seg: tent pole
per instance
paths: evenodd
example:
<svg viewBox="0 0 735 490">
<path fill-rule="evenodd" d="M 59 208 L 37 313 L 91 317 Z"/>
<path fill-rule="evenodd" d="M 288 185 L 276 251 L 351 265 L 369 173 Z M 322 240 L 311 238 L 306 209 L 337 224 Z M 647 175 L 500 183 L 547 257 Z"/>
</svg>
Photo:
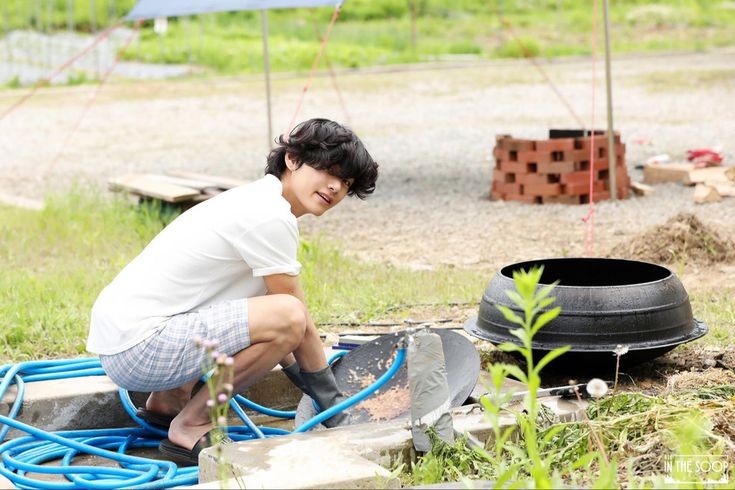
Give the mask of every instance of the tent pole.
<svg viewBox="0 0 735 490">
<path fill-rule="evenodd" d="M 269 35 L 268 30 L 268 23 L 267 10 L 262 8 L 261 13 L 262 34 L 263 50 L 264 68 L 266 88 L 267 107 L 268 141 L 269 148 L 273 148 L 272 120 L 271 97 L 270 74 L 270 68 L 268 44 L 268 39 Z"/>
<path fill-rule="evenodd" d="M 613 201 L 617 200 L 617 173 L 616 169 L 617 159 L 616 150 L 614 142 L 613 108 L 612 97 L 611 67 L 610 60 L 609 17 L 609 0 L 603 0 L 604 24 L 605 50 L 605 67 L 606 81 L 607 103 L 607 122 L 608 144 L 608 162 L 610 186 L 610 199 Z"/>
</svg>

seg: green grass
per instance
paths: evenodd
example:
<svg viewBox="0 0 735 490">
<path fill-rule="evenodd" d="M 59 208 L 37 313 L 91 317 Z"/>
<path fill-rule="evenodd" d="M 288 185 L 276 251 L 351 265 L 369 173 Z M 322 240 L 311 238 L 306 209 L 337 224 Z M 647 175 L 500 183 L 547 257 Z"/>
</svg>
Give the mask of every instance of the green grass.
<svg viewBox="0 0 735 490">
<path fill-rule="evenodd" d="M 709 335 L 699 342 L 725 347 L 735 345 L 735 300 L 735 287 L 724 287 L 714 290 L 692 292 L 690 299 L 695 318 L 704 321 L 709 328 Z"/>
<path fill-rule="evenodd" d="M 667 457 L 689 455 L 708 455 L 713 462 L 725 463 L 731 460 L 731 449 L 735 435 L 731 424 L 727 423 L 735 413 L 735 386 L 723 385 L 652 397 L 641 393 L 620 393 L 592 402 L 586 411 L 588 420 L 561 422 L 547 416 L 539 418 L 539 449 L 546 462 L 552 467 L 557 481 L 570 488 L 724 488 L 728 486 L 678 485 L 664 482 L 666 476 L 690 477 L 695 481 L 711 478 L 715 480 L 723 476 L 733 482 L 735 471 L 730 464 L 725 475 L 698 473 L 674 475 L 667 471 L 665 463 Z M 525 450 L 527 443 L 523 438 L 515 438 L 506 444 L 501 459 L 497 459 L 484 452 L 469 448 L 461 438 L 452 446 L 436 440 L 433 450 L 401 474 L 404 486 L 478 479 L 497 481 L 501 474 L 511 466 L 527 464 Z M 598 464 L 590 464 L 591 448 L 595 448 L 592 433 L 597 435 L 609 455 L 617 464 L 617 475 L 609 475 L 606 484 L 600 485 Z M 520 483 L 519 488 L 529 487 L 522 472 L 515 472 L 512 479 L 500 488 L 505 488 L 512 482 Z"/>
<path fill-rule="evenodd" d="M 666 90 L 679 91 L 686 91 L 696 87 L 720 87 L 731 86 L 735 81 L 735 69 L 713 69 L 709 70 L 700 70 L 690 73 L 683 72 L 665 71 L 652 72 L 640 77 L 639 80 L 648 89 L 652 91 Z"/>
<path fill-rule="evenodd" d="M 101 290 L 175 215 L 165 210 L 133 207 L 123 200 L 108 200 L 88 189 L 79 189 L 68 194 L 52 197 L 42 211 L 38 212 L 0 206 L 0 349 L 3 353 L 0 361 L 83 356 L 91 306 Z M 344 256 L 335 246 L 317 238 L 312 241 L 304 241 L 299 257 L 304 267 L 301 277 L 311 313 L 317 323 L 339 321 L 366 321 L 384 314 L 389 309 L 412 303 L 432 303 L 476 301 L 484 284 L 484 275 L 475 272 L 452 269 L 429 272 L 415 272 L 379 264 L 364 263 Z"/>
<path fill-rule="evenodd" d="M 591 54 L 593 12 L 591 0 L 351 0 L 346 2 L 333 31 L 328 50 L 328 60 L 335 67 L 355 67 L 434 60 L 460 54 L 486 58 L 522 57 L 528 52 L 535 56 L 548 57 Z M 611 3 L 611 38 L 613 53 L 669 51 L 674 50 L 697 51 L 718 47 L 735 45 L 735 8 L 732 3 L 706 0 L 619 0 Z M 145 22 L 140 41 L 131 46 L 124 57 L 142 61 L 172 63 L 192 63 L 221 74 L 259 72 L 263 70 L 260 12 L 235 12 L 203 15 L 170 20 L 168 31 L 162 37 L 152 31 L 152 22 Z M 330 8 L 277 10 L 269 11 L 271 64 L 273 71 L 304 71 L 310 68 L 318 50 L 317 36 L 325 33 L 332 12 Z M 39 11 L 26 0 L 9 0 L 0 7 L 0 30 L 36 27 L 45 30 L 66 29 L 66 0 L 57 0 Z M 87 0 L 74 0 L 75 28 L 87 32 L 91 25 L 90 4 Z M 97 26 L 107 26 L 115 16 L 102 0 L 95 2 Z M 135 0 L 116 0 L 115 5 L 118 14 L 129 11 Z M 412 42 L 410 4 L 416 7 L 416 44 Z M 602 35 L 600 31 L 598 54 L 602 54 Z M 602 10 L 597 13 L 601 24 Z"/>
</svg>

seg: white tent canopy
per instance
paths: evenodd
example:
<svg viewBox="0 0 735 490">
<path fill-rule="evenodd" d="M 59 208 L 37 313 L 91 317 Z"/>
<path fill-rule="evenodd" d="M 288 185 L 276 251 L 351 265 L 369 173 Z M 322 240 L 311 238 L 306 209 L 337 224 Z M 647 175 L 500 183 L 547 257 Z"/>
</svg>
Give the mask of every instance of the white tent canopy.
<svg viewBox="0 0 735 490">
<path fill-rule="evenodd" d="M 294 8 L 309 8 L 314 7 L 337 6 L 342 4 L 344 0 L 139 0 L 125 19 L 132 20 L 150 19 L 158 17 L 171 17 L 220 12 L 251 10 L 260 10 Z"/>
</svg>

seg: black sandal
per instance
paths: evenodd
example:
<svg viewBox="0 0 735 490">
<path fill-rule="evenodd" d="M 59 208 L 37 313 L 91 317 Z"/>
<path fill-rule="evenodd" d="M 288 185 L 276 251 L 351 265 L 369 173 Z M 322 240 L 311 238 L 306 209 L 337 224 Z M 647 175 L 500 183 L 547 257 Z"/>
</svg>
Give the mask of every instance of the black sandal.
<svg viewBox="0 0 735 490">
<path fill-rule="evenodd" d="M 151 411 L 143 408 L 138 408 L 136 412 L 136 416 L 149 424 L 161 427 L 166 429 L 170 427 L 171 423 L 174 418 L 174 416 L 167 415 L 156 412 Z"/>
<path fill-rule="evenodd" d="M 213 429 L 203 435 L 190 451 L 182 447 L 175 444 L 168 439 L 163 439 L 159 445 L 159 450 L 162 454 L 175 462 L 184 466 L 198 466 L 198 458 L 201 451 L 216 444 L 227 444 L 235 442 L 225 435 L 221 441 L 215 442 L 212 439 L 213 435 L 219 433 L 221 429 Z"/>
</svg>

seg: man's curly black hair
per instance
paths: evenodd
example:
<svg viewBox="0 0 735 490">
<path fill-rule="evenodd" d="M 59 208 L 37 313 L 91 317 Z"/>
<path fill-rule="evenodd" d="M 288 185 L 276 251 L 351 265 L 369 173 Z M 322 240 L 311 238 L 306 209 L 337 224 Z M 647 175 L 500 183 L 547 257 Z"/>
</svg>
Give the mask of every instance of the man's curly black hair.
<svg viewBox="0 0 735 490">
<path fill-rule="evenodd" d="M 268 155 L 265 173 L 274 175 L 280 178 L 286 168 L 285 155 L 288 154 L 291 160 L 298 166 L 305 164 L 319 170 L 325 170 L 344 179 L 355 179 L 347 194 L 363 199 L 374 191 L 378 175 L 378 165 L 368 153 L 360 139 L 349 129 L 331 120 L 317 118 L 305 121 L 296 126 L 286 139 L 283 134 L 276 139 L 277 146 Z"/>
</svg>

